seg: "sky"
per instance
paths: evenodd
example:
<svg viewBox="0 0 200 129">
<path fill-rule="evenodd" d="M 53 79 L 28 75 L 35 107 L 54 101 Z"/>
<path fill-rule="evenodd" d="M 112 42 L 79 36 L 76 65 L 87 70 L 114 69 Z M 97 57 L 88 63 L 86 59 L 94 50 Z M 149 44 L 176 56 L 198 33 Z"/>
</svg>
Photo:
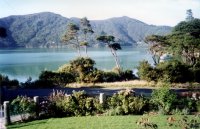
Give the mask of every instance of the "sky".
<svg viewBox="0 0 200 129">
<path fill-rule="evenodd" d="M 20 15 L 37 13 L 42 12 L 53 12 L 61 15 L 68 18 L 73 17 L 77 17 L 79 18 L 86 17 L 90 20 L 100 20 L 107 19 L 113 17 L 117 17 L 126 16 L 137 19 L 148 24 L 159 25 L 165 25 L 174 26 L 181 21 L 185 20 L 186 14 L 186 9 L 192 9 L 193 15 L 196 18 L 200 18 L 200 0 L 0 0 L 0 18 L 6 17 L 12 15 Z"/>
</svg>

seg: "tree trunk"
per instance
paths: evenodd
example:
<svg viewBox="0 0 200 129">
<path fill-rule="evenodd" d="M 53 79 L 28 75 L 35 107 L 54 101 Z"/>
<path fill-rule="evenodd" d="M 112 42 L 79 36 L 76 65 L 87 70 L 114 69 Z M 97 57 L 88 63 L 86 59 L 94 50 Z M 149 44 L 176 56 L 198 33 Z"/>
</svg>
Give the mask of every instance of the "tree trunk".
<svg viewBox="0 0 200 129">
<path fill-rule="evenodd" d="M 118 57 L 115 51 L 115 49 L 114 51 L 111 47 L 110 50 L 114 58 L 117 68 L 120 70 L 120 67 Z"/>
<path fill-rule="evenodd" d="M 81 58 L 80 48 L 80 44 L 78 40 L 78 37 L 76 37 L 77 47 L 78 54 Z"/>
<path fill-rule="evenodd" d="M 85 53 L 88 58 L 87 49 L 87 43 L 85 46 Z M 87 34 L 85 32 L 84 37 L 85 35 L 84 39 L 85 37 L 85 42 L 87 42 Z"/>
<path fill-rule="evenodd" d="M 85 45 L 85 51 L 87 58 L 88 56 L 87 49 L 87 45 Z"/>
</svg>

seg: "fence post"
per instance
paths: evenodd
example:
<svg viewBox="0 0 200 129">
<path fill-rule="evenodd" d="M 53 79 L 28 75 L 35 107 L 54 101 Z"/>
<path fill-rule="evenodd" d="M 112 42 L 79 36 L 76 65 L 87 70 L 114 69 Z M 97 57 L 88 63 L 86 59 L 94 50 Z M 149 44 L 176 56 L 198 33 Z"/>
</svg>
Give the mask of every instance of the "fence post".
<svg viewBox="0 0 200 129">
<path fill-rule="evenodd" d="M 11 124 L 10 114 L 9 105 L 9 101 L 5 101 L 4 104 L 4 115 L 5 121 L 5 125 L 7 125 Z"/>
<path fill-rule="evenodd" d="M 39 96 L 34 96 L 34 99 L 33 97 L 35 104 L 36 102 L 36 118 L 40 117 L 39 116 Z"/>
<path fill-rule="evenodd" d="M 100 93 L 100 94 L 99 98 L 100 104 L 104 104 L 106 97 L 107 96 L 103 93 Z"/>
<path fill-rule="evenodd" d="M 4 94 L 2 85 L 1 87 L 0 85 L 0 105 L 3 104 L 3 100 L 4 102 L 3 98 Z"/>
</svg>

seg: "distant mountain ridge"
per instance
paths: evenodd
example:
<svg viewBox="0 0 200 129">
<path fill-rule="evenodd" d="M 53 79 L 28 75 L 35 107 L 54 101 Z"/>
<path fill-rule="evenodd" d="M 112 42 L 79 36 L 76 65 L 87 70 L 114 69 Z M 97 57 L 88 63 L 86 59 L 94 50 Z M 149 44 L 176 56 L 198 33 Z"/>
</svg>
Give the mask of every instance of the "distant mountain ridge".
<svg viewBox="0 0 200 129">
<path fill-rule="evenodd" d="M 31 14 L 29 15 L 11 16 L 4 18 L 0 18 L 0 27 L 6 28 L 7 32 L 7 38 L 0 38 L 0 48 L 7 47 L 24 47 L 29 48 L 36 47 L 34 48 L 43 47 L 48 47 L 54 45 L 58 45 L 58 46 L 62 45 L 60 39 L 65 31 L 67 27 L 67 23 L 72 22 L 79 23 L 79 18 L 65 18 L 60 15 L 49 12 L 44 12 L 42 13 Z M 145 36 L 153 34 L 164 35 L 170 32 L 172 28 L 168 26 L 159 26 L 149 25 L 138 20 L 134 19 L 125 16 L 121 17 L 112 18 L 104 20 L 91 20 L 90 22 L 92 26 L 95 33 L 91 36 L 90 41 L 90 46 L 98 46 L 98 45 L 95 39 L 99 35 L 103 33 L 109 34 L 114 36 L 120 41 L 121 45 L 125 45 L 127 46 L 134 45 L 138 42 L 144 40 Z"/>
</svg>

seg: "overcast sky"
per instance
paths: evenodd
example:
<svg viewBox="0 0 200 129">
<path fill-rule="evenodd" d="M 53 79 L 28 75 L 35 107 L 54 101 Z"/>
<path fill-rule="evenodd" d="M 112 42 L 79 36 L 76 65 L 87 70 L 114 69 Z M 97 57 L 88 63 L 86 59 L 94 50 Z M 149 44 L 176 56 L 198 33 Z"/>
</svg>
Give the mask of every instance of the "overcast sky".
<svg viewBox="0 0 200 129">
<path fill-rule="evenodd" d="M 109 18 L 113 17 L 117 17 L 126 16 L 140 20 L 148 24 L 161 25 L 168 25 L 173 26 L 180 22 L 184 20 L 186 16 L 186 9 L 192 9 L 194 18 L 200 18 L 200 0 L 0 0 L 0 18 L 5 17 L 11 15 L 20 15 L 36 13 L 41 12 L 53 12 L 69 18 L 72 17 L 80 17 L 78 18 L 86 17 L 90 20 L 100 20 Z"/>
</svg>

